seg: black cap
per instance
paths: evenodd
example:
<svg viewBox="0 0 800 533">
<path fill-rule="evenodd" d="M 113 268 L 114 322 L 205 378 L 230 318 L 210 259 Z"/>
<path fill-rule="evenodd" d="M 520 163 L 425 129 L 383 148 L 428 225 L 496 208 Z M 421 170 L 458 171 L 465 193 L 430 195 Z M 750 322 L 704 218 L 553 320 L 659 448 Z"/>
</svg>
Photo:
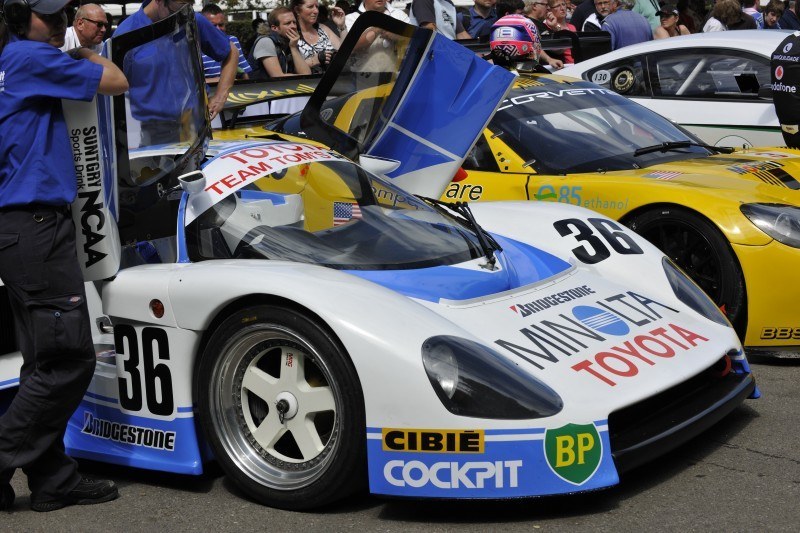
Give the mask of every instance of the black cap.
<svg viewBox="0 0 800 533">
<path fill-rule="evenodd" d="M 48 15 L 56 13 L 64 9 L 64 8 L 71 0 L 29 0 L 28 3 L 31 11 L 41 14 Z M 4 8 L 6 2 L 4 0 Z"/>
<path fill-rule="evenodd" d="M 678 16 L 679 14 L 677 7 L 673 4 L 664 4 L 660 10 L 655 13 L 659 16 Z"/>
</svg>

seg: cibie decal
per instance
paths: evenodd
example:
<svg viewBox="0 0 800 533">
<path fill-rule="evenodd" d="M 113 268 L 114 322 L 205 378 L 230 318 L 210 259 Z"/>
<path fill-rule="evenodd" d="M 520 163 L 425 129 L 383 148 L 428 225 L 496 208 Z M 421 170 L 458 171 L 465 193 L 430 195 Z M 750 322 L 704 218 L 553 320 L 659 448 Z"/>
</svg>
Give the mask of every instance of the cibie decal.
<svg viewBox="0 0 800 533">
<path fill-rule="evenodd" d="M 582 485 L 594 475 L 600 464 L 603 452 L 602 440 L 593 424 L 578 425 L 574 424 L 568 424 L 559 428 L 546 431 L 544 443 L 544 452 L 548 465 L 557 476 L 574 485 Z"/>
<path fill-rule="evenodd" d="M 484 432 L 480 430 L 469 430 L 401 429 L 383 428 L 382 433 L 383 450 L 390 452 L 408 452 L 406 451 L 437 453 L 484 453 Z"/>
<path fill-rule="evenodd" d="M 778 65 L 776 69 L 775 70 L 775 75 L 776 79 L 781 80 L 783 76 L 784 72 L 784 69 L 782 65 Z"/>
<path fill-rule="evenodd" d="M 297 165 L 323 161 L 334 161 L 345 159 L 334 152 L 310 144 L 300 143 L 280 143 L 245 148 L 221 155 L 209 165 L 213 170 L 215 176 L 223 176 L 207 184 L 203 191 L 191 196 L 186 214 L 187 225 L 212 206 L 243 187 L 260 179 Z"/>
</svg>

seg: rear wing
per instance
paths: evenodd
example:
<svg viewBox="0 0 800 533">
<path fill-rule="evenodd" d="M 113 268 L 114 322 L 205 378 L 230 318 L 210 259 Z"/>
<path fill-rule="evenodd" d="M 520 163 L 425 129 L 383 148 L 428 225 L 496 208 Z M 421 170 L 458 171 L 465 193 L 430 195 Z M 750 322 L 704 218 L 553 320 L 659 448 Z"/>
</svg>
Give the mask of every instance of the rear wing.
<svg viewBox="0 0 800 533">
<path fill-rule="evenodd" d="M 239 126 L 262 122 L 287 114 L 285 113 L 272 113 L 269 106 L 262 105 L 289 98 L 303 97 L 310 96 L 318 85 L 321 75 L 307 75 L 267 80 L 243 80 L 237 81 L 230 91 L 223 108 L 219 115 L 222 129 L 231 129 Z M 216 92 L 216 84 L 210 84 L 209 98 Z"/>
</svg>

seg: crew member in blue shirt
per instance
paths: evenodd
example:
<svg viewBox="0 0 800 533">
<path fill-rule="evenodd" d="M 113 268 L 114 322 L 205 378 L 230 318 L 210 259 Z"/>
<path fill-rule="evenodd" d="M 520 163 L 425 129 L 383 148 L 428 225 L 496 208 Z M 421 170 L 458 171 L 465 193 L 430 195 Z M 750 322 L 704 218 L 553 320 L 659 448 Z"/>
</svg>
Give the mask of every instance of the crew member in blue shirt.
<svg viewBox="0 0 800 533">
<path fill-rule="evenodd" d="M 89 101 L 97 94 L 120 94 L 129 88 L 123 74 L 113 63 L 84 47 L 70 56 L 59 51 L 64 42 L 67 19 L 64 9 L 68 0 L 4 0 L 0 34 L 0 277 L 6 286 L 14 316 L 18 343 L 23 359 L 17 394 L 0 420 L 0 510 L 12 509 L 15 497 L 10 481 L 17 467 L 25 472 L 31 492 L 30 505 L 34 511 L 52 511 L 68 505 L 100 503 L 117 498 L 117 487 L 111 480 L 89 480 L 78 475 L 76 462 L 65 454 L 63 437 L 69 418 L 77 408 L 94 374 L 95 358 L 83 280 L 76 253 L 75 231 L 68 207 L 77 194 L 77 180 L 61 99 Z"/>
<path fill-rule="evenodd" d="M 215 93 L 208 103 L 211 120 L 221 111 L 235 79 L 238 63 L 238 51 L 225 34 L 216 29 L 201 13 L 195 13 L 202 52 L 222 64 L 219 79 Z M 116 36 L 159 22 L 191 2 L 176 0 L 146 0 L 137 12 L 124 20 L 115 31 Z M 154 77 L 129 75 L 132 97 L 138 89 L 153 90 L 157 87 L 162 89 L 170 84 L 168 79 L 170 65 L 165 64 L 163 72 L 153 72 Z M 142 98 L 133 98 L 141 103 Z"/>
</svg>

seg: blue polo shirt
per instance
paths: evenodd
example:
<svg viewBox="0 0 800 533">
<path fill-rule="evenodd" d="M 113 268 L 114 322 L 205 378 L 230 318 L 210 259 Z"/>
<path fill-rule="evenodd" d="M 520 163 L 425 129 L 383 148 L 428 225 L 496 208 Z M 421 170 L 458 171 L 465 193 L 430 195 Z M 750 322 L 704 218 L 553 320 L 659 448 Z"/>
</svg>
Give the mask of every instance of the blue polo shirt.
<svg viewBox="0 0 800 533">
<path fill-rule="evenodd" d="M 470 18 L 468 28 L 465 24 L 464 29 L 469 33 L 472 38 L 478 38 L 490 35 L 493 24 L 498 20 L 497 12 L 495 7 L 492 7 L 486 18 L 484 18 L 471 6 L 468 11 Z M 459 14 L 458 19 L 463 23 L 463 15 Z"/>
<path fill-rule="evenodd" d="M 195 13 L 195 19 L 197 24 L 201 47 L 202 52 L 220 62 L 224 61 L 230 52 L 230 43 L 226 35 L 215 27 L 203 16 L 199 13 Z M 152 24 L 153 23 L 142 10 L 151 2 L 149 0 L 141 4 L 140 9 L 133 15 L 125 19 L 118 27 L 115 31 L 115 35 L 120 35 Z"/>
<path fill-rule="evenodd" d="M 187 95 L 197 93 L 193 83 L 191 87 L 180 86 L 180 81 L 186 82 L 190 77 L 182 71 L 180 76 L 169 75 L 184 66 L 175 63 L 178 45 L 189 46 L 185 39 L 181 42 L 166 38 L 162 38 L 138 47 L 128 54 L 125 61 L 125 74 L 129 83 L 133 116 L 141 122 L 162 121 L 176 121 L 186 107 Z M 230 53 L 230 42 L 225 34 L 217 29 L 202 14 L 194 13 L 202 52 L 220 62 L 224 61 Z M 145 2 L 137 12 L 123 21 L 115 32 L 116 36 L 148 26 L 153 23 L 143 10 L 149 2 Z"/>
<path fill-rule="evenodd" d="M 71 147 L 60 99 L 90 101 L 97 92 L 104 67 L 86 60 L 75 60 L 50 44 L 22 39 L 11 34 L 9 42 L 0 55 L 0 207 L 5 207 L 37 203 L 61 206 L 71 203 L 76 198 L 77 188 Z"/>
<path fill-rule="evenodd" d="M 202 59 L 205 78 L 218 78 L 221 74 L 221 62 L 213 59 L 205 54 L 202 54 Z M 234 36 L 228 34 L 228 38 L 232 44 L 233 43 L 239 53 L 238 64 L 238 69 L 247 74 L 252 73 L 252 68 L 249 64 L 242 50 L 239 40 Z"/>
</svg>

